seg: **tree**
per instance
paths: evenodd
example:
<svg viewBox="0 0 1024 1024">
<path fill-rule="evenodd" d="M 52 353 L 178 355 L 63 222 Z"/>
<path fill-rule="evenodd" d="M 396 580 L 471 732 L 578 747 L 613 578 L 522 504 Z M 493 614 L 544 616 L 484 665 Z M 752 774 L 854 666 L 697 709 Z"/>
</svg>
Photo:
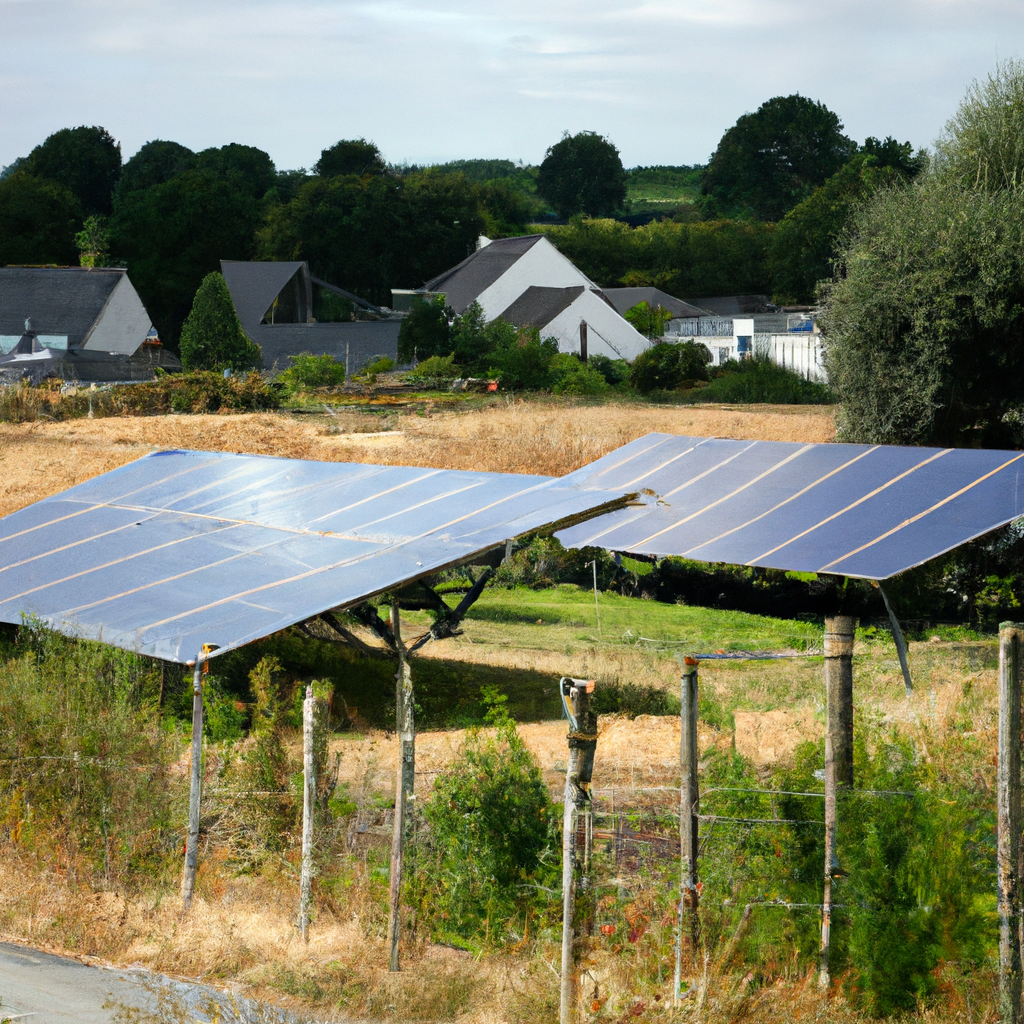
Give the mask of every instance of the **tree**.
<svg viewBox="0 0 1024 1024">
<path fill-rule="evenodd" d="M 92 215 L 85 220 L 81 231 L 75 235 L 75 244 L 79 251 L 80 257 L 80 266 L 88 268 L 105 265 L 109 241 L 106 229 L 105 218 Z"/>
<path fill-rule="evenodd" d="M 890 168 L 906 180 L 914 179 L 927 166 L 927 158 L 923 149 L 915 154 L 909 141 L 901 143 L 891 136 L 887 136 L 884 142 L 869 136 L 858 152 L 874 158 L 876 166 L 880 168 Z"/>
<path fill-rule="evenodd" d="M 776 221 L 836 172 L 855 153 L 856 145 L 842 133 L 840 118 L 821 103 L 795 94 L 787 97 L 775 97 L 762 104 L 754 114 L 744 114 L 723 136 L 707 167 L 702 185 L 703 205 L 708 216 L 742 216 L 768 221 Z"/>
<path fill-rule="evenodd" d="M 329 148 L 322 150 L 320 158 L 314 168 L 317 175 L 324 178 L 329 178 L 346 175 L 380 175 L 386 173 L 387 167 L 377 146 L 363 138 L 353 140 L 341 140 Z"/>
<path fill-rule="evenodd" d="M 224 278 L 218 271 L 205 276 L 196 294 L 191 310 L 181 330 L 180 349 L 182 365 L 185 370 L 219 370 L 227 368 L 236 371 L 252 369 L 260 364 L 262 356 L 259 346 L 246 335 L 238 318 Z"/>
<path fill-rule="evenodd" d="M 105 215 L 111 212 L 113 191 L 121 171 L 121 147 L 103 127 L 65 128 L 51 135 L 40 145 L 33 149 L 23 166 L 30 175 L 55 181 L 67 189 L 76 197 L 85 213 Z"/>
<path fill-rule="evenodd" d="M 413 299 L 412 308 L 400 326 L 398 340 L 398 356 L 400 361 L 407 363 L 414 360 L 422 361 L 435 356 L 446 356 L 452 352 L 449 312 L 441 295 L 428 301 L 418 296 Z"/>
<path fill-rule="evenodd" d="M 125 164 L 115 191 L 117 197 L 122 197 L 131 192 L 141 191 L 156 185 L 163 184 L 180 174 L 196 166 L 196 154 L 188 148 L 173 141 L 153 140 L 143 145 Z"/>
<path fill-rule="evenodd" d="M 21 170 L 0 181 L 0 265 L 19 264 L 48 264 L 72 265 L 78 262 L 78 251 L 75 244 L 75 231 L 81 220 L 81 207 L 68 189 L 53 181 L 36 178 Z"/>
<path fill-rule="evenodd" d="M 196 291 L 205 274 L 218 269 L 220 259 L 249 260 L 255 256 L 255 230 L 260 219 L 256 200 L 235 182 L 191 169 L 161 184 L 119 196 L 108 226 L 111 252 L 126 263 L 131 278 L 165 343 L 174 346 Z"/>
<path fill-rule="evenodd" d="M 630 385 L 641 394 L 664 390 L 673 390 L 686 380 L 707 380 L 709 376 L 707 365 L 711 359 L 711 354 L 703 344 L 692 341 L 677 344 L 659 342 L 638 355 L 633 362 L 630 372 Z"/>
<path fill-rule="evenodd" d="M 1024 122 L 1024 64 L 1002 64 L 984 86 L 973 84 L 939 146 L 938 169 L 905 187 L 880 190 L 854 217 L 850 236 L 839 249 L 837 281 L 828 288 L 822 320 L 829 380 L 842 402 L 841 435 L 848 440 L 916 444 L 1011 446 L 1024 440 L 1024 409 L 1019 386 L 1024 364 L 1024 194 L 1020 184 L 1017 131 Z"/>
<path fill-rule="evenodd" d="M 240 189 L 247 191 L 254 199 L 261 199 L 277 182 L 277 175 L 274 163 L 266 152 L 254 147 L 234 143 L 202 151 L 196 157 L 196 168 L 215 177 L 231 181 Z"/>
<path fill-rule="evenodd" d="M 580 213 L 594 217 L 609 216 L 623 205 L 626 195 L 626 176 L 617 148 L 608 140 L 592 131 L 585 131 L 571 137 L 566 131 L 561 141 L 549 148 L 540 167 L 537 182 L 538 193 L 549 202 L 560 217 L 567 218 Z"/>
<path fill-rule="evenodd" d="M 624 315 L 626 320 L 640 333 L 649 338 L 661 337 L 664 333 L 665 326 L 672 317 L 672 313 L 659 305 L 651 306 L 646 301 L 642 301 L 626 311 Z"/>
</svg>

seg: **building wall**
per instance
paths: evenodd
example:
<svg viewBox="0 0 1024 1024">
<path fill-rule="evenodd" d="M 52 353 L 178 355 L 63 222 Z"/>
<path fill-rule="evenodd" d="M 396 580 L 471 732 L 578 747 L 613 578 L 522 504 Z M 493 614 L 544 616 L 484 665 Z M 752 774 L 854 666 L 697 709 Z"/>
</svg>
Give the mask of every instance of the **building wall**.
<svg viewBox="0 0 1024 1024">
<path fill-rule="evenodd" d="M 479 295 L 477 300 L 482 308 L 486 319 L 490 320 L 499 316 L 531 286 L 539 286 L 560 288 L 582 285 L 586 288 L 597 287 L 546 239 L 542 237 L 496 281 Z"/>
<path fill-rule="evenodd" d="M 149 316 L 138 294 L 125 273 L 113 290 L 101 314 L 79 348 L 80 351 L 100 352 L 130 356 L 140 347 L 152 326 Z"/>
<path fill-rule="evenodd" d="M 579 353 L 580 344 L 579 331 L 581 321 L 585 320 L 588 325 L 588 355 L 603 355 L 613 359 L 623 359 L 632 360 L 652 343 L 643 335 L 638 332 L 598 295 L 591 291 L 584 291 L 572 304 L 541 330 L 542 337 L 553 336 L 558 340 L 560 351 Z"/>
<path fill-rule="evenodd" d="M 780 334 L 754 333 L 754 352 L 766 354 L 773 362 L 793 370 L 805 378 L 826 381 L 827 377 L 822 360 L 823 348 L 821 336 L 817 334 L 795 332 Z M 662 340 L 674 343 L 691 340 L 705 345 L 712 354 L 712 366 L 719 366 L 728 360 L 739 358 L 736 336 L 694 336 L 666 335 Z"/>
</svg>

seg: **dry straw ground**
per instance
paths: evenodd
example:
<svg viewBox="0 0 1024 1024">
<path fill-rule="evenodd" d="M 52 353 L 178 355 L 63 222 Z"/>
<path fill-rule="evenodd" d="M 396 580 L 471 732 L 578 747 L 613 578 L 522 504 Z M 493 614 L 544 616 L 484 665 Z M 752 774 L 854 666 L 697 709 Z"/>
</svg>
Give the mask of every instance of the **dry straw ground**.
<svg viewBox="0 0 1024 1024">
<path fill-rule="evenodd" d="M 155 449 L 190 448 L 321 460 L 560 475 L 569 472 L 648 432 L 791 441 L 830 441 L 834 435 L 834 415 L 830 407 L 724 407 L 679 408 L 621 405 L 598 406 L 512 402 L 467 412 L 389 412 L 384 414 L 343 412 L 316 417 L 277 413 L 222 415 L 182 415 L 0 424 L 0 516 L 135 459 Z"/>
</svg>

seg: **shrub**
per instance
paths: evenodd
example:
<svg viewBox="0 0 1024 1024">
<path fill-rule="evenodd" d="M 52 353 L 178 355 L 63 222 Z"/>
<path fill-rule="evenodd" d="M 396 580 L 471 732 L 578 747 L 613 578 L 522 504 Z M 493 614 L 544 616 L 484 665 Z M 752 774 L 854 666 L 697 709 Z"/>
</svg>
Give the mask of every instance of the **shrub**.
<svg viewBox="0 0 1024 1024">
<path fill-rule="evenodd" d="M 454 352 L 446 356 L 433 356 L 421 362 L 407 375 L 407 379 L 426 380 L 450 380 L 459 377 L 461 372 L 460 367 L 454 363 Z"/>
<path fill-rule="evenodd" d="M 630 369 L 629 363 L 623 359 L 614 360 L 602 355 L 593 355 L 588 357 L 588 365 L 602 375 L 610 386 L 615 387 L 628 381 Z"/>
<path fill-rule="evenodd" d="M 608 390 L 608 382 L 598 370 L 583 362 L 573 353 L 559 353 L 554 356 L 550 365 L 553 393 L 575 396 L 597 395 Z"/>
<path fill-rule="evenodd" d="M 452 350 L 450 320 L 451 314 L 442 295 L 428 301 L 418 296 L 414 297 L 411 310 L 401 324 L 398 339 L 398 356 L 405 362 L 411 362 L 415 359 L 428 359 Z"/>
<path fill-rule="evenodd" d="M 696 393 L 695 400 L 701 402 L 768 403 L 775 404 L 832 404 L 836 399 L 826 384 L 816 380 L 808 380 L 792 370 L 761 357 L 729 362 L 719 368 L 719 375 L 707 386 Z"/>
<path fill-rule="evenodd" d="M 113 389 L 111 393 L 112 410 L 121 415 L 162 414 L 169 412 L 216 412 L 221 409 L 240 411 L 259 411 L 275 408 L 278 403 L 277 395 L 262 376 L 256 372 L 226 378 L 220 373 L 209 371 L 196 371 L 189 373 L 164 375 L 155 381 L 124 386 Z"/>
<path fill-rule="evenodd" d="M 687 380 L 707 380 L 709 375 L 707 365 L 711 359 L 710 351 L 702 344 L 691 340 L 679 344 L 660 342 L 639 354 L 633 362 L 630 372 L 630 383 L 640 394 L 648 394 L 655 391 L 673 390 Z"/>
<path fill-rule="evenodd" d="M 293 363 L 280 375 L 280 379 L 290 391 L 295 392 L 305 389 L 333 386 L 344 383 L 346 375 L 344 365 L 336 362 L 332 356 L 326 354 L 317 356 L 309 353 L 289 357 Z"/>
<path fill-rule="evenodd" d="M 432 869 L 420 871 L 419 903 L 432 920 L 434 934 L 451 938 L 497 940 L 516 929 L 518 917 L 530 910 L 529 884 L 541 869 L 553 811 L 548 790 L 534 756 L 525 746 L 505 708 L 506 698 L 492 688 L 483 693 L 493 734 L 471 730 L 455 763 L 438 778 L 423 811 L 430 828 L 428 848 Z"/>
<path fill-rule="evenodd" d="M 383 356 L 369 363 L 360 371 L 360 375 L 368 377 L 374 377 L 378 374 L 383 373 L 387 373 L 394 369 L 396 365 L 395 361 L 386 356 Z"/>
<path fill-rule="evenodd" d="M 226 368 L 238 371 L 254 368 L 262 362 L 262 351 L 245 333 L 238 318 L 224 278 L 219 272 L 212 272 L 205 277 L 196 293 L 192 308 L 183 325 L 180 340 L 180 353 L 183 369 L 222 370 Z"/>
<path fill-rule="evenodd" d="M 505 325 L 506 329 L 497 346 L 491 354 L 492 375 L 499 378 L 503 387 L 510 390 L 540 391 L 551 386 L 551 364 L 558 351 L 557 342 L 551 338 L 541 340 L 537 329 L 527 329 L 516 331 L 509 325 Z"/>
</svg>

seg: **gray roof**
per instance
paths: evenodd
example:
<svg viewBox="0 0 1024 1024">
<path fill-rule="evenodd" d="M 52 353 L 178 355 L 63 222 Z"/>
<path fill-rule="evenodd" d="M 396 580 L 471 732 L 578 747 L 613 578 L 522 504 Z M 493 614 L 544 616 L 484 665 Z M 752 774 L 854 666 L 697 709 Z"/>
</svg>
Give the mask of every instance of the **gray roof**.
<svg viewBox="0 0 1024 1024">
<path fill-rule="evenodd" d="M 712 315 L 721 316 L 750 316 L 763 313 L 774 312 L 776 308 L 770 302 L 766 295 L 753 294 L 749 295 L 740 295 L 697 298 L 693 301 Z"/>
<path fill-rule="evenodd" d="M 119 268 L 70 268 L 0 267 L 0 335 L 23 335 L 26 318 L 31 318 L 33 331 L 43 335 L 67 335 L 70 349 L 80 344 L 99 318 L 115 288 L 127 272 Z"/>
<path fill-rule="evenodd" d="M 476 251 L 456 266 L 427 282 L 423 289 L 428 292 L 444 293 L 448 305 L 457 313 L 461 313 L 541 239 L 542 235 L 529 235 L 519 237 L 495 240 Z"/>
<path fill-rule="evenodd" d="M 360 321 L 339 323 L 256 325 L 247 328 L 247 334 L 261 346 L 264 367 L 271 370 L 285 371 L 290 364 L 289 356 L 307 353 L 318 355 L 328 354 L 341 363 L 345 362 L 347 345 L 350 371 L 354 372 L 366 363 L 382 356 L 397 360 L 397 342 L 401 319 L 377 321 Z"/>
<path fill-rule="evenodd" d="M 708 315 L 708 311 L 686 302 L 655 287 L 625 287 L 621 288 L 606 288 L 603 292 L 621 316 L 627 311 L 641 302 L 647 302 L 651 307 L 660 306 L 672 313 L 673 317 L 697 317 Z"/>
<path fill-rule="evenodd" d="M 291 278 L 306 265 L 301 261 L 279 262 L 246 262 L 221 260 L 221 269 L 236 309 L 240 321 L 248 330 L 251 325 L 258 325 L 263 316 Z"/>
<path fill-rule="evenodd" d="M 543 328 L 575 301 L 584 290 L 582 285 L 561 288 L 538 286 L 531 286 L 500 315 L 504 320 L 518 327 L 532 327 Z"/>
</svg>

